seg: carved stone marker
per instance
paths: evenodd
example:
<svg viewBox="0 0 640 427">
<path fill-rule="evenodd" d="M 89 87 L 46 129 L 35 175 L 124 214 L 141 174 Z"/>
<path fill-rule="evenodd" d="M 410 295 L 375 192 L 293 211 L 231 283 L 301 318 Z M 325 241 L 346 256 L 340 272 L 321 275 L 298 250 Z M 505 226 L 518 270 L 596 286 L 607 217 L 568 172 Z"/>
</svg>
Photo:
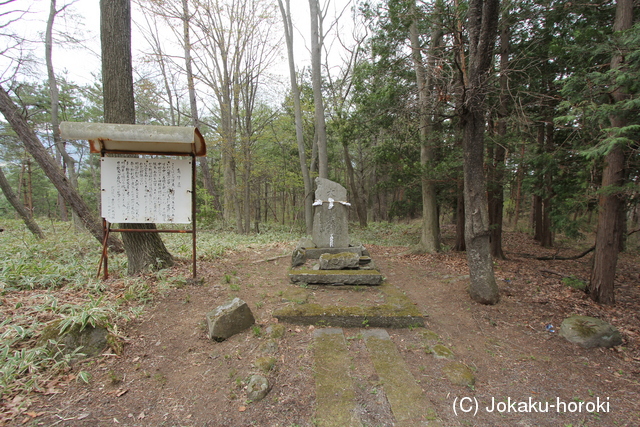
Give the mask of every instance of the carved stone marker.
<svg viewBox="0 0 640 427">
<path fill-rule="evenodd" d="M 315 209 L 312 236 L 314 245 L 319 248 L 347 248 L 350 243 L 348 232 L 348 214 L 347 191 L 343 186 L 330 180 L 318 177 L 315 181 L 317 188 L 315 194 L 316 200 L 314 204 Z"/>
</svg>

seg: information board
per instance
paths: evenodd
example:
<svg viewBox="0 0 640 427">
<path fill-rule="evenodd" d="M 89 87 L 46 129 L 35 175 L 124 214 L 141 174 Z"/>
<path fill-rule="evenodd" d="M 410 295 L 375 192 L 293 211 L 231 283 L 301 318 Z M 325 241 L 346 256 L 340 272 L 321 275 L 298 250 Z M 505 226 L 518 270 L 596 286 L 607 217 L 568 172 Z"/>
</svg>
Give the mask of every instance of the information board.
<svg viewBox="0 0 640 427">
<path fill-rule="evenodd" d="M 152 159 L 109 157 L 101 157 L 101 183 L 102 217 L 112 223 L 192 223 L 192 159 Z"/>
</svg>

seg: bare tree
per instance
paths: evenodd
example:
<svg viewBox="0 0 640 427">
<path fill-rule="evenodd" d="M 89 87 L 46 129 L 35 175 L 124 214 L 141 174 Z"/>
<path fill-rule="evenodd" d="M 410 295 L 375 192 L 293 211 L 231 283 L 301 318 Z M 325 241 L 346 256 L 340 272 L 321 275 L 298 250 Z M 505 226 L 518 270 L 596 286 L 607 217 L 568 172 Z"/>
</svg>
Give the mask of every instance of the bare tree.
<svg viewBox="0 0 640 427">
<path fill-rule="evenodd" d="M 183 36 L 182 40 L 183 44 L 185 67 L 188 90 L 189 102 L 193 127 L 200 127 L 198 108 L 195 87 L 195 83 L 192 64 L 190 28 L 191 15 L 189 11 L 188 0 L 182 0 L 182 15 L 181 19 L 182 23 Z M 202 171 L 204 186 L 208 194 L 213 198 L 214 204 L 220 208 L 219 195 L 215 187 L 208 162 L 207 157 L 201 157 L 200 162 L 200 166 Z"/>
<path fill-rule="evenodd" d="M 21 202 L 13 190 L 4 173 L 0 167 L 0 188 L 9 202 L 14 208 L 32 234 L 39 239 L 44 239 L 44 234 L 39 227 L 37 223 L 29 212 Z"/>
<path fill-rule="evenodd" d="M 290 9 L 290 0 L 285 0 L 285 5 L 283 5 L 282 0 L 278 0 L 278 2 L 283 20 L 285 32 L 285 38 L 287 49 L 289 72 L 292 96 L 294 103 L 294 109 L 296 133 L 296 138 L 298 149 L 300 166 L 305 190 L 304 206 L 306 230 L 307 234 L 311 234 L 313 227 L 313 211 L 312 206 L 313 200 L 313 187 L 307 163 L 303 134 L 302 108 L 300 98 L 300 90 L 297 82 L 297 78 L 295 66 L 293 44 L 293 27 Z"/>
<path fill-rule="evenodd" d="M 25 66 L 29 54 L 26 48 L 27 42 L 24 37 L 17 34 L 12 28 L 13 24 L 20 21 L 23 17 L 29 13 L 29 9 L 21 9 L 17 6 L 24 4 L 15 0 L 0 0 L 0 5 L 2 9 L 0 12 L 0 56 L 6 61 L 6 68 L 0 71 L 0 82 L 4 82 L 12 80 L 19 70 Z"/>
<path fill-rule="evenodd" d="M 274 43 L 264 38 L 270 36 L 269 31 L 265 31 L 260 28 L 270 22 L 275 12 L 270 5 L 258 0 L 206 0 L 200 4 L 191 20 L 194 30 L 198 32 L 199 44 L 194 46 L 193 53 L 197 60 L 193 64 L 197 71 L 198 79 L 212 90 L 217 101 L 217 109 L 211 109 L 217 116 L 218 125 L 216 130 L 220 137 L 222 156 L 224 188 L 224 217 L 227 222 L 235 219 L 237 232 L 242 232 L 245 226 L 241 201 L 241 188 L 238 183 L 237 169 L 239 160 L 238 154 L 243 152 L 238 136 L 241 130 L 239 121 L 250 114 L 255 104 L 251 104 L 252 97 L 243 96 L 242 90 L 243 84 L 257 82 L 255 73 L 251 78 L 247 61 L 254 61 L 255 55 L 264 48 L 263 43 Z M 262 64 L 259 69 L 262 74 L 264 69 Z M 244 101 L 250 101 L 245 106 Z"/>
<path fill-rule="evenodd" d="M 77 214 L 85 226 L 98 241 L 102 243 L 103 237 L 102 226 L 94 214 L 75 189 L 70 186 L 62 171 L 55 161 L 42 145 L 40 140 L 3 87 L 0 87 L 0 111 L 24 144 L 27 150 L 39 164 L 45 174 L 63 196 L 66 201 Z M 114 250 L 120 252 L 124 250 L 122 242 L 110 235 L 108 246 Z"/>
<path fill-rule="evenodd" d="M 310 10 L 311 34 L 312 83 L 314 98 L 315 114 L 315 132 L 317 141 L 318 157 L 318 167 L 319 177 L 328 179 L 328 155 L 326 126 L 324 104 L 322 93 L 322 75 L 321 71 L 322 57 L 322 49 L 324 36 L 323 29 L 324 14 L 319 5 L 319 0 L 309 0 Z"/>
<path fill-rule="evenodd" d="M 199 128 L 202 132 L 197 98 L 193 68 L 191 34 L 191 29 L 193 14 L 189 8 L 189 0 L 183 0 L 179 2 L 158 2 L 151 0 L 135 0 L 145 14 L 153 16 L 148 19 L 154 22 L 153 29 L 157 28 L 155 21 L 156 17 L 162 17 L 174 34 L 175 38 L 182 46 L 184 54 L 184 75 L 186 79 L 189 102 L 190 119 L 193 126 Z M 222 210 L 219 191 L 215 187 L 207 157 L 201 157 L 199 162 L 204 188 L 213 200 L 213 204 L 218 210 Z M 158 46 L 159 36 L 153 36 L 148 43 Z M 168 55 L 155 49 L 155 55 L 161 55 L 165 60 Z M 178 65 L 176 61 L 171 61 L 174 65 Z"/>
<path fill-rule="evenodd" d="M 53 29 L 56 16 L 69 6 L 69 4 L 64 5 L 58 10 L 56 6 L 56 0 L 50 0 L 50 10 L 45 35 L 45 56 L 49 87 L 51 111 L 51 122 L 54 145 L 63 162 L 63 170 L 68 174 L 69 178 L 70 184 L 74 189 L 78 189 L 78 183 L 76 171 L 76 161 L 66 150 L 65 144 L 60 135 L 59 124 L 59 90 L 53 64 Z M 64 200 L 60 194 L 59 199 L 62 213 L 66 211 L 64 204 Z M 78 219 L 74 213 L 74 223 L 78 224 Z"/>
</svg>

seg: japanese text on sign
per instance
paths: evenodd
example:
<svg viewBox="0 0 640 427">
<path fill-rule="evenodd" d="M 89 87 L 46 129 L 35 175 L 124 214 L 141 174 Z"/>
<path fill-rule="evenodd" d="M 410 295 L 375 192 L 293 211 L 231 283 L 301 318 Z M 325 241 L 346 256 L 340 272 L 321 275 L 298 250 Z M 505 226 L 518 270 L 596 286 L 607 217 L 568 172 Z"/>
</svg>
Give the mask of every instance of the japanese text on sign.
<svg viewBox="0 0 640 427">
<path fill-rule="evenodd" d="M 103 157 L 101 163 L 102 216 L 111 223 L 192 223 L 192 200 L 191 196 L 192 184 L 192 168 L 190 159 L 150 159 Z"/>
</svg>

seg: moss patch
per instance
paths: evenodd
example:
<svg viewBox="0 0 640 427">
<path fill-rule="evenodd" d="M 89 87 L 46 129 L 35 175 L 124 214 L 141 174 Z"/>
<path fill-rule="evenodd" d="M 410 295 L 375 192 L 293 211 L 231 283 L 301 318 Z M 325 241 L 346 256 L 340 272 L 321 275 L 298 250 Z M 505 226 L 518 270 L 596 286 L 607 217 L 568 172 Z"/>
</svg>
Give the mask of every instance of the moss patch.
<svg viewBox="0 0 640 427">
<path fill-rule="evenodd" d="M 360 426 L 356 412 L 355 392 L 353 384 L 348 374 L 351 361 L 347 347 L 344 335 L 341 329 L 320 329 L 314 333 L 314 348 L 316 395 L 316 425 L 329 427 Z"/>
<path fill-rule="evenodd" d="M 443 372 L 445 376 L 452 384 L 460 386 L 465 386 L 472 387 L 475 383 L 475 376 L 473 372 L 469 367 L 462 363 L 458 362 L 451 362 L 443 367 Z"/>
<path fill-rule="evenodd" d="M 261 370 L 259 371 L 267 372 L 271 371 L 275 366 L 277 361 L 275 357 L 271 356 L 265 356 L 259 358 L 255 360 L 254 365 L 255 368 Z"/>
<path fill-rule="evenodd" d="M 450 359 L 454 358 L 454 354 L 450 349 L 445 346 L 441 344 L 438 344 L 431 347 L 430 346 L 430 351 L 433 355 L 435 357 L 441 359 Z"/>
<path fill-rule="evenodd" d="M 291 287 L 285 291 L 282 296 L 282 299 L 286 301 L 295 303 L 300 304 L 307 302 L 309 297 L 309 292 L 305 289 L 298 287 Z"/>
<path fill-rule="evenodd" d="M 277 339 L 281 338 L 285 335 L 286 329 L 284 325 L 278 324 L 272 324 L 267 327 L 266 330 L 268 336 L 273 339 Z"/>
<path fill-rule="evenodd" d="M 432 342 L 437 342 L 440 338 L 438 334 L 430 330 L 426 329 L 419 330 L 419 334 L 427 341 Z"/>
</svg>

